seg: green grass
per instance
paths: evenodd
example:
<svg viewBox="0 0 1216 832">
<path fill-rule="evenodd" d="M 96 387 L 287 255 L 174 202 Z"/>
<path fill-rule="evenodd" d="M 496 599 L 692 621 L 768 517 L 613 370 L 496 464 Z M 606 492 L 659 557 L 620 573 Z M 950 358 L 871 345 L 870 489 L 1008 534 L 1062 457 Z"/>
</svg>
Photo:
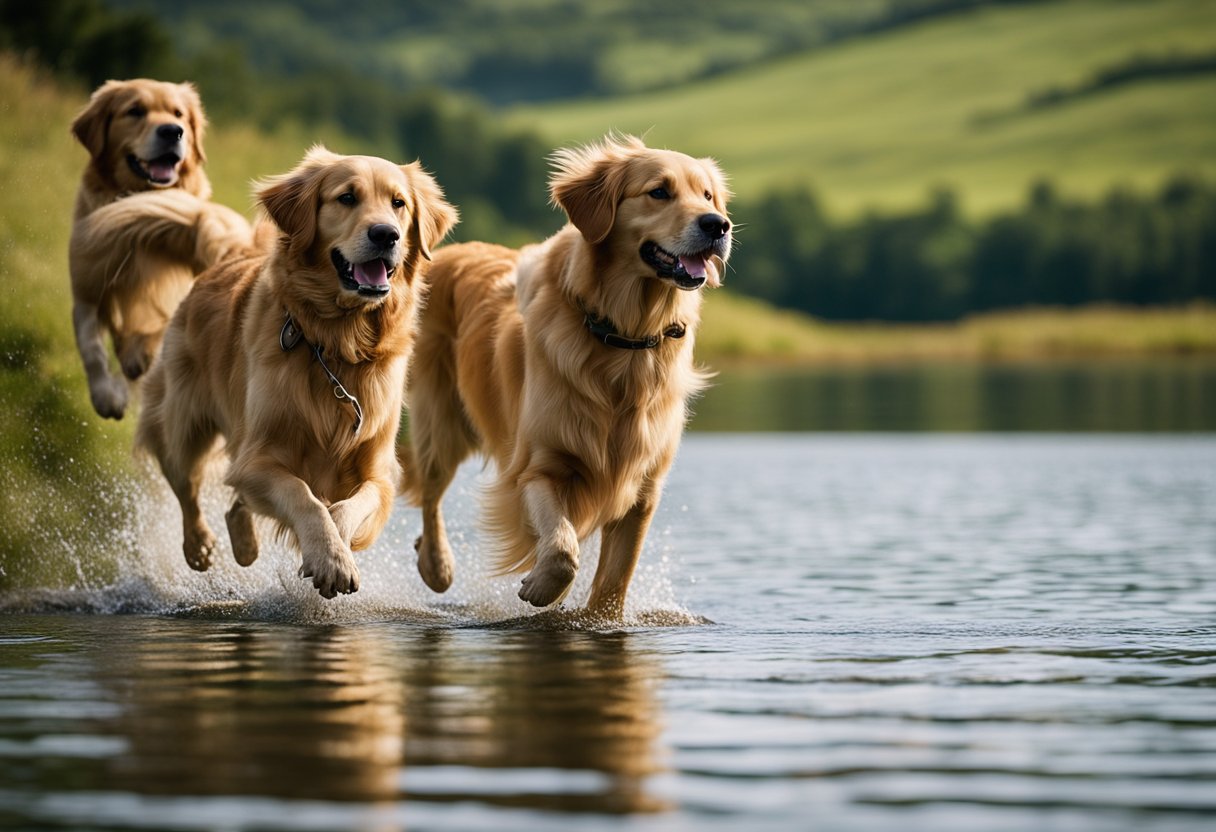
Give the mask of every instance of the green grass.
<svg viewBox="0 0 1216 832">
<path fill-rule="evenodd" d="M 775 309 L 759 301 L 720 292 L 707 298 L 697 344 L 699 358 L 713 365 L 744 363 L 830 364 L 835 363 L 902 363 L 948 361 L 1036 360 L 1216 354 L 1216 305 L 1198 303 L 1186 307 L 1146 309 L 1098 305 L 1079 309 L 1040 308 L 975 315 L 954 323 L 902 325 L 824 323 L 798 313 Z"/>
<path fill-rule="evenodd" d="M 719 158 L 740 195 L 755 196 L 767 188 L 796 181 L 814 183 L 834 211 L 851 213 L 872 207 L 904 207 L 922 201 L 928 188 L 943 184 L 957 189 L 968 211 L 984 214 L 1021 201 L 1032 178 L 1051 177 L 1065 193 L 1093 198 L 1117 182 L 1147 188 L 1176 170 L 1216 174 L 1216 76 L 1139 82 L 1047 109 L 984 122 L 986 114 L 1017 112 L 1029 94 L 1055 86 L 1074 87 L 1102 69 L 1140 54 L 1201 53 L 1216 49 L 1216 16 L 1207 0 L 1074 0 L 984 9 L 877 34 L 722 77 L 651 94 L 566 104 L 515 108 L 507 114 L 513 122 L 535 127 L 556 144 L 592 139 L 612 129 L 645 134 L 651 143 Z"/>
</svg>

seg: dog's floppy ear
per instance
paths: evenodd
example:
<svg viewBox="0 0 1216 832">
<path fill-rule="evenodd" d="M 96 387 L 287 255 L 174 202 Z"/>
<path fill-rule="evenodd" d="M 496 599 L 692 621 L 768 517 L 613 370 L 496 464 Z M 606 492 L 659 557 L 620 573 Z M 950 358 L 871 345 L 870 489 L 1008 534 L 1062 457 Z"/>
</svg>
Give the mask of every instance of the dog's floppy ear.
<svg viewBox="0 0 1216 832">
<path fill-rule="evenodd" d="M 75 118 L 71 126 L 72 133 L 88 151 L 93 159 L 100 158 L 105 149 L 109 129 L 113 116 L 114 98 L 127 88 L 125 82 L 110 80 L 93 92 L 89 102 Z"/>
<path fill-rule="evenodd" d="M 203 146 L 203 138 L 208 123 L 202 106 L 201 99 L 196 87 L 191 82 L 185 82 L 178 85 L 187 103 L 187 117 L 191 130 L 193 156 L 196 164 L 201 166 L 207 162 Z"/>
<path fill-rule="evenodd" d="M 641 141 L 633 137 L 610 136 L 601 143 L 581 148 L 557 150 L 550 158 L 556 170 L 550 180 L 551 202 L 561 207 L 588 243 L 598 244 L 608 236 L 614 224 L 618 205 L 625 194 L 629 179 L 631 153 L 645 148 Z"/>
<path fill-rule="evenodd" d="M 460 218 L 457 209 L 447 202 L 442 190 L 434 178 L 422 169 L 418 161 L 400 167 L 412 187 L 414 205 L 413 216 L 410 233 L 411 243 L 426 260 L 431 260 L 431 249 L 439 244 Z"/>
<path fill-rule="evenodd" d="M 273 221 L 290 239 L 292 248 L 298 251 L 307 251 L 312 245 L 316 236 L 317 216 L 320 205 L 320 190 L 328 164 L 341 158 L 318 145 L 310 149 L 303 161 L 291 172 L 263 180 L 258 184 L 256 196 Z"/>
</svg>

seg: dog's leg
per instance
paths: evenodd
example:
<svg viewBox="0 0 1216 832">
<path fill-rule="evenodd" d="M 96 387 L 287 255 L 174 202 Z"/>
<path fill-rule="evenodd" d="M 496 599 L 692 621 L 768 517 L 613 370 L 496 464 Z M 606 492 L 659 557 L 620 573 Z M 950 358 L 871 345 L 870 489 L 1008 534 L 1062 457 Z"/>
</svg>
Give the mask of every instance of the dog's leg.
<svg viewBox="0 0 1216 832">
<path fill-rule="evenodd" d="M 536 564 L 523 581 L 519 597 L 535 606 L 544 607 L 561 600 L 571 588 L 578 566 L 579 546 L 577 534 L 571 521 L 566 517 L 551 482 L 544 476 L 527 482 L 523 489 L 523 501 L 528 518 L 538 538 Z"/>
<path fill-rule="evenodd" d="M 126 378 L 133 381 L 141 377 L 148 369 L 158 349 L 163 333 L 144 334 L 140 333 L 130 333 L 122 338 L 117 350 L 120 364 L 123 374 Z"/>
<path fill-rule="evenodd" d="M 646 495 L 628 511 L 625 516 L 606 525 L 602 530 L 601 549 L 587 609 L 596 615 L 616 620 L 622 617 L 627 589 L 639 558 L 644 540 L 657 506 L 657 501 Z"/>
<path fill-rule="evenodd" d="M 418 571 L 429 588 L 438 593 L 446 591 L 451 585 L 454 575 L 454 560 L 447 537 L 441 506 L 442 497 L 453 477 L 455 471 L 446 471 L 438 476 L 429 476 L 420 484 L 423 531 L 414 543 L 418 558 Z"/>
<path fill-rule="evenodd" d="M 476 436 L 468 424 L 455 384 L 455 371 L 447 342 L 434 335 L 424 334 L 420 339 L 412 366 L 409 392 L 410 416 L 410 442 L 398 445 L 398 455 L 402 470 L 403 490 L 422 510 L 422 532 L 415 542 L 418 570 L 426 585 L 435 592 L 443 593 L 451 586 L 454 575 L 454 558 L 450 548 L 442 513 L 441 502 L 461 463 L 477 445 Z"/>
<path fill-rule="evenodd" d="M 76 300 L 73 305 L 73 321 L 77 345 L 84 367 L 89 387 L 92 405 L 97 413 L 104 418 L 121 419 L 127 403 L 128 393 L 125 381 L 109 375 L 109 360 L 102 337 L 97 305 Z"/>
<path fill-rule="evenodd" d="M 339 593 L 351 593 L 357 591 L 359 584 L 359 572 L 350 549 L 344 541 L 327 508 L 312 492 L 308 485 L 284 466 L 266 454 L 244 454 L 234 462 L 227 479 L 228 484 L 238 491 L 251 509 L 278 519 L 294 531 L 302 553 L 301 578 L 310 578 L 322 597 L 333 598 Z"/>
<path fill-rule="evenodd" d="M 353 496 L 330 505 L 329 512 L 344 543 L 353 550 L 364 550 L 375 540 L 389 516 L 395 491 L 394 483 L 386 478 L 373 478 L 364 482 Z"/>
<path fill-rule="evenodd" d="M 255 562 L 258 557 L 260 545 L 252 514 L 242 497 L 238 495 L 225 516 L 226 522 L 235 560 L 242 566 L 249 566 Z"/>
<path fill-rule="evenodd" d="M 179 439 L 184 440 L 185 444 L 173 446 L 182 452 L 179 456 L 167 453 L 163 446 L 155 449 L 162 471 L 179 501 L 183 518 L 183 553 L 189 566 L 198 571 L 206 571 L 209 567 L 216 540 L 203 515 L 198 502 L 199 493 L 204 471 L 202 460 L 214 440 L 213 431 L 180 431 Z"/>
</svg>

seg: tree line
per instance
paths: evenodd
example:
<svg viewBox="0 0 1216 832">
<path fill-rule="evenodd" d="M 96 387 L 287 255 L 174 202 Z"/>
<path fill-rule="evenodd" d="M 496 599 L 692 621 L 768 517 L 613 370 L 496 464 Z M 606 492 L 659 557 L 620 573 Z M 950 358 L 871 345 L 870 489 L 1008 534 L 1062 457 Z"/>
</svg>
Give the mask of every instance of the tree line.
<svg viewBox="0 0 1216 832">
<path fill-rule="evenodd" d="M 1096 302 L 1156 305 L 1216 298 L 1216 186 L 1196 177 L 1176 176 L 1152 194 L 1117 187 L 1095 202 L 1065 199 L 1047 182 L 1033 184 L 1023 205 L 987 219 L 970 220 L 960 212 L 955 195 L 946 189 L 935 192 L 923 208 L 886 215 L 870 214 L 848 221 L 833 221 L 811 190 L 794 186 L 733 207 L 732 214 L 743 221 L 727 280 L 734 288 L 784 307 L 795 308 L 829 320 L 949 321 L 973 312 L 1031 305 L 1072 306 Z"/>
<path fill-rule="evenodd" d="M 951 191 L 936 191 L 922 209 L 842 221 L 831 218 L 810 188 L 796 186 L 737 201 L 731 213 L 742 225 L 728 278 L 736 290 L 831 320 L 950 320 L 972 312 L 1033 304 L 1072 305 L 1101 301 L 1150 305 L 1216 297 L 1216 187 L 1197 178 L 1177 177 L 1152 195 L 1117 189 L 1092 203 L 1062 198 L 1048 182 L 1035 185 L 1019 209 L 982 220 L 968 220 Z M 255 69 L 239 50 L 223 43 L 185 58 L 174 52 L 174 40 L 159 20 L 142 11 L 113 11 L 97 0 L 0 0 L 0 47 L 31 56 L 62 75 L 94 86 L 110 77 L 149 76 L 196 81 L 212 115 L 271 127 L 285 120 L 338 125 L 396 159 L 422 158 L 463 213 L 456 239 L 481 239 L 514 244 L 551 233 L 562 221 L 547 201 L 548 145 L 534 132 L 500 125 L 490 110 L 476 100 L 433 89 L 406 90 L 361 72 L 356 66 L 320 55 L 303 66 Z"/>
<path fill-rule="evenodd" d="M 309 56 L 297 66 L 256 69 L 236 44 L 219 42 L 191 55 L 179 54 L 166 26 L 147 11 L 110 9 L 99 0 L 0 0 L 0 47 L 26 56 L 67 79 L 95 87 L 109 79 L 143 76 L 195 82 L 212 120 L 245 121 L 269 129 L 286 122 L 338 126 L 353 137 L 366 140 L 381 155 L 402 160 L 420 159 L 443 185 L 447 196 L 463 210 L 456 237 L 518 242 L 556 229 L 561 219 L 548 204 L 546 183 L 548 146 L 535 132 L 501 126 L 488 108 L 476 100 L 435 89 L 403 89 L 387 80 L 362 73 L 358 67 L 324 55 Z"/>
</svg>

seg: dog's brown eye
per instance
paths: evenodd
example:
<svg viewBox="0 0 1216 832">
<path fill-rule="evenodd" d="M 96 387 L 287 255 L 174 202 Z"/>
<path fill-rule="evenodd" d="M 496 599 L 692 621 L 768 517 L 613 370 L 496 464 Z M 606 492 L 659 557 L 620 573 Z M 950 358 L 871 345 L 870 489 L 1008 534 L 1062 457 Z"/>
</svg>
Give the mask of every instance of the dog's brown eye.
<svg viewBox="0 0 1216 832">
<path fill-rule="evenodd" d="M 391 204 L 394 209 L 399 209 L 405 207 L 405 201 L 400 198 L 394 198 Z"/>
<path fill-rule="evenodd" d="M 139 118 L 146 115 L 146 109 L 140 105 L 134 105 L 128 109 L 127 114 L 129 116 Z"/>
<path fill-rule="evenodd" d="M 705 200 L 712 201 L 712 196 L 711 194 L 708 190 L 704 192 Z"/>
<path fill-rule="evenodd" d="M 180 118 L 183 116 L 183 112 L 179 109 L 175 109 L 174 111 L 175 117 Z"/>
<path fill-rule="evenodd" d="M 342 204 L 348 206 L 354 206 L 357 202 L 355 195 L 351 192 L 347 192 L 337 196 L 337 201 Z"/>
<path fill-rule="evenodd" d="M 655 199 L 662 200 L 667 200 L 671 198 L 669 191 L 664 187 L 660 187 L 654 189 L 649 192 L 649 196 Z"/>
</svg>

